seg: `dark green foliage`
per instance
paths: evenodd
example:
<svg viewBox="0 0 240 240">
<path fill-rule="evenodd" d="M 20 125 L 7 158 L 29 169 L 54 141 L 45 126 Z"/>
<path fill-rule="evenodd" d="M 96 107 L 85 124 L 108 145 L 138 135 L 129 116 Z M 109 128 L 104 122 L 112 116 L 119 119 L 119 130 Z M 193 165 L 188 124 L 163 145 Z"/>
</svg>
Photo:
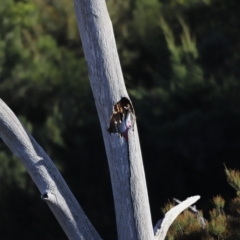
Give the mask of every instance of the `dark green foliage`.
<svg viewBox="0 0 240 240">
<path fill-rule="evenodd" d="M 228 187 L 223 171 L 223 164 L 240 169 L 239 159 L 240 129 L 240 102 L 239 7 L 238 1 L 218 0 L 201 1 L 189 0 L 140 0 L 124 1 L 106 0 L 113 24 L 119 53 L 126 83 L 136 112 L 154 224 L 160 217 L 159 207 L 173 197 L 181 199 L 197 194 L 203 197 L 197 207 L 203 210 L 204 216 L 209 214 L 207 231 L 202 229 L 195 215 L 188 212 L 181 216 L 186 222 L 176 220 L 168 236 L 185 239 L 230 239 L 229 231 L 238 239 L 239 214 L 238 210 L 240 202 L 237 196 L 231 203 L 231 214 L 224 212 L 221 198 L 215 198 L 213 210 L 209 213 L 209 200 L 215 195 L 221 194 L 228 203 L 235 193 Z M 107 162 L 98 119 L 90 87 L 82 49 L 80 43 L 72 2 L 65 0 L 44 1 L 40 0 L 2 0 L 0 9 L 0 96 L 13 110 L 28 129 L 51 157 L 56 164 L 92 222 L 104 239 L 116 239 L 113 202 Z M 64 234 L 54 219 L 22 165 L 17 161 L 1 141 L 0 150 L 0 239 L 17 239 L 20 231 L 24 239 L 66 239 Z M 238 192 L 237 182 L 230 182 Z"/>
<path fill-rule="evenodd" d="M 240 225 L 240 199 L 239 192 L 240 172 L 235 170 L 230 170 L 226 168 L 225 170 L 229 184 L 237 191 L 237 196 L 229 202 L 226 207 L 225 200 L 221 196 L 217 196 L 213 198 L 214 207 L 209 213 L 209 219 L 205 220 L 206 226 L 203 226 L 200 221 L 199 216 L 189 210 L 185 210 L 182 214 L 180 214 L 171 226 L 168 232 L 167 237 L 168 240 L 180 240 L 184 239 L 189 240 L 223 240 L 240 239 L 240 233 L 239 229 Z M 163 209 L 163 213 L 165 213 L 174 206 L 171 204 L 167 204 Z M 202 214 L 200 211 L 200 217 Z"/>
</svg>

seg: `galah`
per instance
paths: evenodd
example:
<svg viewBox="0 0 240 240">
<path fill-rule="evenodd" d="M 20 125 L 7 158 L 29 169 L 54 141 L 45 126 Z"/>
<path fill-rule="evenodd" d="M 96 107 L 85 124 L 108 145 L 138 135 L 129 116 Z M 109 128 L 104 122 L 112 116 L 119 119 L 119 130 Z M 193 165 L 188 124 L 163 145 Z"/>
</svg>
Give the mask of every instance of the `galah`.
<svg viewBox="0 0 240 240">
<path fill-rule="evenodd" d="M 110 120 L 110 126 L 108 130 L 111 133 L 116 133 L 122 136 L 127 140 L 128 140 L 128 130 L 132 128 L 134 124 L 135 120 L 135 117 L 133 108 L 130 102 L 127 98 L 122 98 L 118 103 L 114 105 L 113 112 L 112 116 Z"/>
</svg>

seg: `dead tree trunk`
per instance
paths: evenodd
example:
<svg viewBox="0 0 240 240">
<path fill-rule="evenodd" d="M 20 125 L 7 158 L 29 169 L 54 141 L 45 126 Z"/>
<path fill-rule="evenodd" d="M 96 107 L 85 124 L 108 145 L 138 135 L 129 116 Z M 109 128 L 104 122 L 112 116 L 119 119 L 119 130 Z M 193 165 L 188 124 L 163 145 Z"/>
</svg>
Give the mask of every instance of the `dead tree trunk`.
<svg viewBox="0 0 240 240">
<path fill-rule="evenodd" d="M 153 229 L 151 219 L 149 203 L 140 147 L 136 123 L 128 132 L 128 141 L 120 134 L 110 133 L 106 130 L 110 127 L 110 119 L 113 113 L 114 105 L 118 103 L 121 99 L 125 99 L 126 104 L 123 103 L 122 109 L 124 115 L 128 99 L 131 106 L 131 103 L 125 87 L 123 76 L 116 47 L 112 24 L 110 20 L 105 1 L 103 0 L 75 0 L 75 7 L 79 29 L 88 69 L 92 89 L 103 135 L 108 162 L 110 171 L 115 207 L 118 236 L 119 240 L 135 239 L 148 240 L 154 239 Z M 115 124 L 116 129 L 118 126 L 118 118 Z M 115 106 L 115 114 L 117 110 Z"/>
<path fill-rule="evenodd" d="M 91 85 L 101 125 L 110 172 L 115 206 L 118 240 L 143 240 L 164 239 L 170 225 L 179 213 L 199 199 L 199 195 L 188 199 L 167 214 L 160 225 L 160 221 L 155 228 L 155 237 L 153 232 L 146 184 L 138 135 L 137 127 L 135 121 L 135 112 L 126 90 L 118 56 L 111 22 L 107 10 L 105 0 L 74 0 L 78 24 L 88 68 Z M 41 193 L 42 199 L 47 202 L 69 239 L 76 240 L 97 240 L 101 238 L 93 227 L 51 160 L 30 134 L 26 132 L 16 117 L 4 102 L 0 99 L 0 136 L 11 150 L 23 163 Z"/>
<path fill-rule="evenodd" d="M 50 158 L 29 133 L 27 133 L 15 115 L 4 102 L 0 98 L 0 136 L 5 143 L 10 149 L 21 161 L 26 168 L 31 177 L 41 193 L 41 198 L 47 203 L 69 239 L 75 240 L 79 239 L 84 240 L 100 240 L 100 237 L 88 219 L 80 206 L 68 187 L 66 183 Z"/>
</svg>

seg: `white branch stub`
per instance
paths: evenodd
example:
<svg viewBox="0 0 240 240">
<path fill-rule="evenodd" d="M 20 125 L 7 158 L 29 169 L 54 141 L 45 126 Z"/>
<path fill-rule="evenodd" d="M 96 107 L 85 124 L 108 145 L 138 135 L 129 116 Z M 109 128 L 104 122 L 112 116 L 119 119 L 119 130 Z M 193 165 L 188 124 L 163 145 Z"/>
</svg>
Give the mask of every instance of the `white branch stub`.
<svg viewBox="0 0 240 240">
<path fill-rule="evenodd" d="M 184 201 L 174 207 L 167 212 L 163 220 L 159 220 L 156 225 L 154 229 L 155 235 L 155 240 L 164 240 L 166 236 L 167 232 L 169 228 L 173 222 L 177 217 L 180 213 L 186 209 L 198 200 L 200 199 L 200 196 L 194 196 L 188 198 Z"/>
</svg>

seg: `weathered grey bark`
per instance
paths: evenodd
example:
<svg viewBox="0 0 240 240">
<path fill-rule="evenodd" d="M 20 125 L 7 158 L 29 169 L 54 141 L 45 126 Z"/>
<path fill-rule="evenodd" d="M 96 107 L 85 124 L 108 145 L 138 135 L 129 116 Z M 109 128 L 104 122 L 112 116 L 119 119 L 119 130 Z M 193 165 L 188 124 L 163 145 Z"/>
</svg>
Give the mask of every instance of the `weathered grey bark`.
<svg viewBox="0 0 240 240">
<path fill-rule="evenodd" d="M 152 224 L 144 171 L 143 166 L 139 142 L 137 127 L 134 127 L 134 131 L 130 130 L 128 143 L 123 137 L 113 134 L 110 135 L 107 131 L 113 107 L 123 96 L 129 99 L 125 86 L 115 42 L 112 26 L 107 9 L 106 4 L 104 0 L 74 0 L 77 19 L 79 29 L 89 73 L 91 85 L 100 122 L 105 145 L 110 172 L 115 205 L 116 220 L 119 240 L 142 239 L 149 240 L 154 239 L 153 229 Z"/>
<path fill-rule="evenodd" d="M 174 207 L 167 212 L 163 220 L 159 220 L 154 229 L 155 235 L 155 240 L 164 240 L 167 234 L 167 232 L 169 228 L 173 222 L 177 217 L 180 213 L 189 207 L 193 204 L 198 200 L 200 199 L 200 196 L 194 196 L 188 198 L 184 201 Z"/>
<path fill-rule="evenodd" d="M 5 103 L 0 98 L 0 136 L 13 153 L 20 159 L 40 191 L 43 199 L 47 203 L 63 229 L 70 240 L 100 240 L 100 237 L 89 221 L 65 182 L 50 158 L 38 144 L 30 134 L 26 132 L 17 118 Z M 161 223 L 157 224 L 155 228 L 155 240 L 163 240 L 165 237 L 168 229 L 178 214 L 199 199 L 199 195 L 188 199 L 169 211 Z M 131 225 L 127 223 L 123 223 L 126 229 L 122 229 L 123 234 L 119 234 L 121 239 L 143 239 L 141 235 L 133 236 L 128 237 L 125 232 L 131 231 Z M 117 171 L 117 175 L 120 179 L 120 183 L 124 182 L 124 173 L 135 172 L 131 169 L 126 171 L 123 165 L 119 174 Z M 138 200 L 127 196 L 126 199 L 120 200 L 118 201 L 129 201 L 129 199 L 140 204 Z M 127 217 L 125 216 L 125 210 L 124 205 L 119 207 L 124 211 L 122 214 L 123 219 L 125 219 L 129 216 L 126 212 Z M 132 190 L 134 194 L 137 190 L 137 188 Z M 123 195 L 125 192 L 125 188 L 123 185 Z M 122 193 L 120 193 L 118 197 L 122 197 Z M 115 136 L 114 141 L 119 138 Z M 124 157 L 125 152 L 120 156 Z M 137 209 L 133 207 L 131 210 Z M 136 213 L 135 217 L 139 217 Z M 127 144 L 122 144 L 123 147 Z M 127 206 L 128 208 L 128 202 L 126 202 Z M 118 160 L 116 157 L 114 160 Z"/>
<path fill-rule="evenodd" d="M 110 170 L 115 206 L 118 235 L 118 240 L 153 240 L 154 238 L 145 178 L 136 123 L 133 132 L 132 128 L 128 133 L 128 141 L 124 138 L 115 134 L 110 135 L 107 131 L 112 113 L 113 107 L 122 97 L 129 98 L 124 83 L 118 56 L 112 27 L 111 23 L 104 0 L 75 0 L 75 4 L 78 23 L 90 76 L 90 80 L 101 125 Z M 55 166 L 49 157 L 44 151 L 36 142 L 30 134 L 25 131 L 21 124 L 13 113 L 1 99 L 0 101 L 0 136 L 6 144 L 12 151 L 22 162 L 42 194 L 42 199 L 47 203 L 62 227 L 69 239 L 76 240 L 80 239 L 87 240 L 96 240 L 101 239 L 87 218 Z M 156 239 L 164 239 L 168 228 L 177 215 L 185 208 L 198 199 L 198 197 L 187 200 L 185 206 L 181 205 L 174 211 L 169 211 L 163 221 L 161 227 L 157 226 Z"/>
<path fill-rule="evenodd" d="M 13 153 L 18 157 L 26 168 L 42 195 L 42 199 L 45 200 L 60 224 L 69 239 L 75 240 L 79 239 L 84 240 L 96 240 L 101 239 L 100 237 L 89 221 L 65 182 L 52 161 L 42 148 L 41 148 L 30 134 L 26 132 L 17 118 L 4 102 L 0 98 L 0 136 Z"/>
</svg>

